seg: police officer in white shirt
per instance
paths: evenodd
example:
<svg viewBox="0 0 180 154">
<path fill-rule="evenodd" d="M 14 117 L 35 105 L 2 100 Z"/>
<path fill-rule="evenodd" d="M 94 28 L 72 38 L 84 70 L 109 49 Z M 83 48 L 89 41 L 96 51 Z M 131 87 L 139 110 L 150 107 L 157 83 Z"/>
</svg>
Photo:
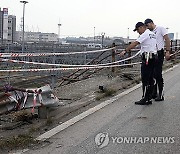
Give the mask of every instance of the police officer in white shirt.
<svg viewBox="0 0 180 154">
<path fill-rule="evenodd" d="M 135 104 L 140 105 L 147 105 L 152 104 L 152 100 L 153 80 L 153 76 L 155 64 L 155 58 L 157 58 L 157 57 L 156 38 L 154 33 L 149 30 L 142 22 L 138 22 L 135 26 L 134 32 L 135 31 L 137 31 L 140 35 L 138 39 L 134 42 L 129 45 L 125 50 L 120 53 L 120 56 L 122 56 L 133 48 L 140 44 L 141 48 L 141 55 L 142 59 L 141 70 L 142 86 L 143 92 L 143 96 L 141 100 L 136 102 L 135 103 Z"/>
<path fill-rule="evenodd" d="M 153 96 L 152 96 L 155 100 L 156 101 L 163 101 L 164 99 L 163 93 L 164 81 L 162 75 L 162 69 L 164 58 L 164 47 L 166 44 L 166 59 L 169 60 L 170 56 L 170 39 L 169 39 L 167 30 L 163 27 L 159 26 L 156 26 L 151 19 L 146 19 L 144 23 L 147 27 L 149 30 L 153 31 L 156 35 L 157 43 L 157 47 L 158 59 L 156 61 L 156 65 L 154 75 L 155 80 L 156 78 L 156 84 L 154 86 L 153 92 Z M 158 88 L 158 92 L 160 93 L 157 93 L 157 86 Z"/>
</svg>

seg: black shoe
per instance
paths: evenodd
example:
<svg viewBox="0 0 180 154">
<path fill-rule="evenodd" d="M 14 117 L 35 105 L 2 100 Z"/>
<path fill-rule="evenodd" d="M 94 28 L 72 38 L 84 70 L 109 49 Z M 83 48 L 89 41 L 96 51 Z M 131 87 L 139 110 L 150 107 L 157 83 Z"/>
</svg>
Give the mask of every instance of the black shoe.
<svg viewBox="0 0 180 154">
<path fill-rule="evenodd" d="M 159 97 L 155 98 L 155 101 L 164 101 L 164 96 L 157 96 Z"/>
<path fill-rule="evenodd" d="M 136 105 L 148 105 L 152 104 L 152 101 L 151 100 L 147 100 L 143 98 L 144 99 L 142 99 L 139 101 L 135 102 Z"/>
<path fill-rule="evenodd" d="M 156 99 L 157 97 L 157 95 L 152 95 L 152 99 Z"/>
</svg>

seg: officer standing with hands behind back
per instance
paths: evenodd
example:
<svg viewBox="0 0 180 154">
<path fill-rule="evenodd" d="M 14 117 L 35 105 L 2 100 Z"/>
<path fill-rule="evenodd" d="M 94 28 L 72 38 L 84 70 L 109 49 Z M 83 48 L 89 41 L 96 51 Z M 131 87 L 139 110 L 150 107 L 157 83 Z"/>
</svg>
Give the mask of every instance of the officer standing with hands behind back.
<svg viewBox="0 0 180 154">
<path fill-rule="evenodd" d="M 164 47 L 166 44 L 166 60 L 169 60 L 170 58 L 170 39 L 169 39 L 167 30 L 163 27 L 159 26 L 156 26 L 151 19 L 146 19 L 144 23 L 150 31 L 153 31 L 155 33 L 157 41 L 157 50 L 158 57 L 156 61 L 156 64 L 154 72 L 154 77 L 156 81 L 156 84 L 154 85 L 153 92 L 153 96 L 152 96 L 155 100 L 156 101 L 163 101 L 164 99 L 163 92 L 164 82 L 162 74 L 162 69 L 164 58 Z M 157 90 L 157 86 L 158 88 L 158 93 Z"/>
<path fill-rule="evenodd" d="M 152 100 L 153 80 L 153 76 L 155 64 L 155 60 L 157 56 L 156 39 L 155 34 L 148 29 L 147 28 L 144 23 L 140 22 L 138 22 L 135 26 L 134 32 L 135 31 L 137 31 L 140 35 L 138 39 L 134 42 L 129 45 L 125 50 L 120 53 L 120 57 L 124 55 L 132 49 L 136 47 L 136 46 L 140 44 L 141 48 L 140 52 L 141 56 L 142 63 L 141 66 L 141 73 L 142 85 L 143 95 L 141 100 L 136 102 L 135 103 L 135 104 L 140 105 L 147 105 L 152 104 Z"/>
</svg>

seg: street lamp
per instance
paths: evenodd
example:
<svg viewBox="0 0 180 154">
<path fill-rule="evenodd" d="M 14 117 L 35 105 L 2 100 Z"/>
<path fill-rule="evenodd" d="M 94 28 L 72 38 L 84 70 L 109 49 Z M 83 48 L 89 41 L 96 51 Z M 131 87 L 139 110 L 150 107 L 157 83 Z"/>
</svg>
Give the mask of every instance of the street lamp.
<svg viewBox="0 0 180 154">
<path fill-rule="evenodd" d="M 25 4 L 29 2 L 25 1 L 20 1 L 20 3 L 23 3 L 23 29 L 22 42 L 22 54 L 24 51 L 24 23 L 25 9 Z"/>
<path fill-rule="evenodd" d="M 167 31 L 169 30 L 168 26 L 167 29 L 166 27 Z"/>
<path fill-rule="evenodd" d="M 59 23 L 58 26 L 58 44 L 60 41 L 60 27 L 63 25 Z"/>
</svg>

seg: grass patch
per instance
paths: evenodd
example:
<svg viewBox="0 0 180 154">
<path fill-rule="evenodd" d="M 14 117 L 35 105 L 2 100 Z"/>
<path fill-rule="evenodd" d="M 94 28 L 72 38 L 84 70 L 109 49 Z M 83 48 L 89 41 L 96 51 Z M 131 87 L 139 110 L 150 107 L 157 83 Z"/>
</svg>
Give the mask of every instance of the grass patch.
<svg viewBox="0 0 180 154">
<path fill-rule="evenodd" d="M 114 95 L 117 91 L 118 90 L 110 89 L 105 89 L 103 93 L 102 92 L 100 93 L 99 94 L 96 98 L 97 101 L 98 99 L 98 101 L 106 97 L 110 97 Z"/>
<path fill-rule="evenodd" d="M 135 82 L 135 83 L 139 84 L 141 81 L 141 77 L 138 78 L 134 80 Z"/>
<path fill-rule="evenodd" d="M 53 119 L 50 117 L 48 117 L 46 121 L 46 126 L 49 126 L 53 123 Z"/>
<path fill-rule="evenodd" d="M 29 129 L 29 133 L 31 134 L 40 130 L 40 128 L 32 127 Z"/>
<path fill-rule="evenodd" d="M 31 113 L 26 110 L 20 110 L 22 111 L 18 111 L 12 114 L 14 121 L 18 122 L 19 121 L 27 121 L 31 119 L 32 119 L 32 113 Z"/>
<path fill-rule="evenodd" d="M 4 139 L 0 139 L 0 149 L 4 150 L 9 149 L 13 149 L 24 148 L 28 146 L 29 145 L 36 144 L 39 142 L 35 140 L 34 139 L 31 135 L 27 134 L 29 135 L 25 134 L 21 134 L 21 135 L 11 137 Z"/>
<path fill-rule="evenodd" d="M 172 61 L 173 65 L 178 64 L 180 61 L 179 59 L 175 59 L 177 60 Z"/>
<path fill-rule="evenodd" d="M 112 95 L 116 93 L 116 90 L 112 89 L 107 89 L 104 94 L 105 97 L 114 96 Z"/>
</svg>

